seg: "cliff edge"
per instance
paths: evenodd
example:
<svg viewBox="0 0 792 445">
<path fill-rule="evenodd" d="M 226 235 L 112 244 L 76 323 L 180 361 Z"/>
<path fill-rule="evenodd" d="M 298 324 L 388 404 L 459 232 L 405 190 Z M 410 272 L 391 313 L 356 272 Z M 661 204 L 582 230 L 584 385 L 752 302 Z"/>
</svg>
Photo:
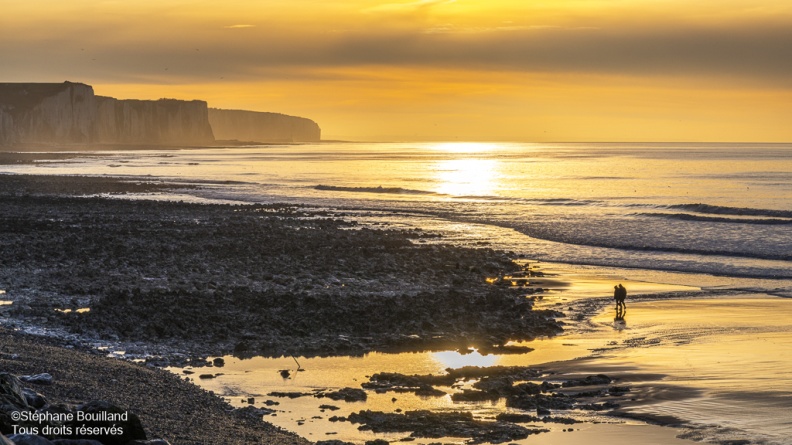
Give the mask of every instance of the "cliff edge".
<svg viewBox="0 0 792 445">
<path fill-rule="evenodd" d="M 259 112 L 239 110 L 230 110 L 209 108 L 209 120 L 217 140 L 231 140 L 269 142 L 315 142 L 321 140 L 321 130 L 317 123 L 310 119 L 269 112 Z"/>
</svg>

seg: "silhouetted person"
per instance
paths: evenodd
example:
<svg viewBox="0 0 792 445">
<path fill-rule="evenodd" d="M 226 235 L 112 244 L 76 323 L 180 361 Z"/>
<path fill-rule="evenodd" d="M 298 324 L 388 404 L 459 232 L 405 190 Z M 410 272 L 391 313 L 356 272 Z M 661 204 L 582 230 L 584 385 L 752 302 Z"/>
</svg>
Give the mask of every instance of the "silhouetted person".
<svg viewBox="0 0 792 445">
<path fill-rule="evenodd" d="M 626 306 L 625 302 L 627 294 L 626 288 L 621 284 L 617 285 L 619 286 L 614 286 L 614 298 L 616 302 L 616 319 L 622 319 L 626 311 Z"/>
</svg>

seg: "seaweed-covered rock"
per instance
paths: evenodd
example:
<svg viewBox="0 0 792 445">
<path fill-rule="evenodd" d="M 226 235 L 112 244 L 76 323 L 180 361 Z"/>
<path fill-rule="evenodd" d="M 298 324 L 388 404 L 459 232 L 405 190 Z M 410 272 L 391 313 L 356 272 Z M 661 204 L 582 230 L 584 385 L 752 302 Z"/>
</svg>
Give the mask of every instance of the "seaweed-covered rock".
<svg viewBox="0 0 792 445">
<path fill-rule="evenodd" d="M 599 375 L 588 376 L 583 379 L 570 380 L 563 382 L 562 386 L 565 387 L 586 386 L 603 385 L 612 383 L 612 379 L 606 375 L 602 374 L 597 374 Z"/>
<path fill-rule="evenodd" d="M 353 423 L 361 423 L 360 429 L 376 432 L 411 432 L 410 437 L 423 438 L 462 437 L 471 439 L 470 443 L 500 443 L 523 439 L 532 434 L 547 430 L 529 429 L 518 425 L 507 423 L 475 420 L 470 412 L 452 412 L 436 413 L 424 410 L 416 411 L 409 411 L 403 414 L 379 412 L 367 410 L 349 415 L 349 421 Z"/>
<path fill-rule="evenodd" d="M 341 400 L 348 402 L 366 401 L 367 395 L 365 391 L 360 389 L 352 388 L 343 388 L 337 391 L 323 392 L 318 394 L 315 396 L 321 398 L 326 397 L 336 401 Z"/>
</svg>

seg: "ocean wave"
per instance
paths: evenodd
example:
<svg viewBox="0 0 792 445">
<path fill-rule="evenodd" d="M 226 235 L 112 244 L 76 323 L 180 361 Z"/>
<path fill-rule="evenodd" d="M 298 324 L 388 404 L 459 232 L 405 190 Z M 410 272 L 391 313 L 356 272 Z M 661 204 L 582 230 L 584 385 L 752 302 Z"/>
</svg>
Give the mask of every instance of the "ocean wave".
<svg viewBox="0 0 792 445">
<path fill-rule="evenodd" d="M 584 206 L 598 204 L 602 204 L 602 201 L 588 200 L 579 200 L 568 198 L 549 198 L 545 199 L 531 199 L 526 201 L 531 202 L 541 205 L 547 205 L 570 206 Z"/>
<path fill-rule="evenodd" d="M 347 187 L 323 185 L 317 185 L 313 188 L 316 190 L 327 191 L 354 192 L 372 193 L 391 194 L 425 195 L 445 196 L 443 194 L 422 190 L 409 189 L 398 187 L 384 187 L 380 186 L 376 187 Z"/>
<path fill-rule="evenodd" d="M 626 251 L 641 252 L 657 252 L 687 255 L 696 255 L 704 257 L 730 257 L 760 259 L 765 260 L 792 261 L 792 254 L 782 250 L 770 250 L 766 249 L 748 250 L 736 246 L 731 248 L 727 247 L 729 243 L 723 239 L 721 244 L 701 245 L 692 245 L 681 243 L 676 245 L 663 243 L 661 239 L 648 244 L 646 239 L 607 238 L 589 239 L 571 238 L 532 232 L 529 236 L 552 241 L 583 246 L 610 248 Z"/>
<path fill-rule="evenodd" d="M 761 219 L 735 218 L 695 215 L 684 213 L 637 213 L 634 215 L 641 216 L 689 221 L 715 222 L 724 223 L 753 224 L 768 225 L 787 225 L 792 224 L 792 219 L 769 219 L 765 218 Z"/>
<path fill-rule="evenodd" d="M 697 213 L 722 215 L 755 216 L 776 217 L 787 218 L 792 218 L 792 211 L 766 209 L 746 208 L 732 207 L 712 205 L 699 203 L 687 204 L 669 205 L 667 208 L 687 211 Z"/>
</svg>

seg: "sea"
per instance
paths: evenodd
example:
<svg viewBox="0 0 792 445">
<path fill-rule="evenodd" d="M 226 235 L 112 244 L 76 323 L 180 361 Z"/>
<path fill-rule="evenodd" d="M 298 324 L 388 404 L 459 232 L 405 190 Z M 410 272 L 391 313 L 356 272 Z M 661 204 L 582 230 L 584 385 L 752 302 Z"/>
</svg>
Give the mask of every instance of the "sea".
<svg viewBox="0 0 792 445">
<path fill-rule="evenodd" d="M 626 325 L 615 324 L 609 306 L 558 338 L 536 340 L 535 352 L 523 355 L 485 356 L 452 351 L 411 354 L 372 354 L 362 357 L 302 359 L 299 366 L 307 370 L 285 381 L 276 371 L 293 365 L 293 358 L 242 360 L 226 356 L 226 376 L 200 383 L 241 407 L 251 397 L 264 401 L 268 391 L 348 386 L 379 369 L 415 373 L 441 372 L 445 367 L 469 364 L 531 364 L 578 358 L 591 369 L 615 369 L 628 375 L 657 375 L 636 385 L 648 391 L 666 388 L 664 395 L 633 409 L 638 413 L 680 417 L 694 427 L 675 431 L 672 440 L 770 444 L 792 443 L 792 326 L 792 144 L 714 143 L 534 143 L 438 142 L 415 143 L 324 142 L 320 143 L 124 151 L 73 151 L 74 156 L 0 167 L 0 174 L 109 175 L 137 181 L 155 179 L 197 185 L 201 188 L 132 198 L 181 200 L 197 202 L 290 203 L 333 209 L 368 224 L 420 228 L 444 235 L 441 242 L 500 249 L 557 273 L 567 284 L 548 288 L 547 303 L 575 310 L 575 302 L 607 297 L 616 281 L 651 298 L 630 305 Z M 317 407 L 299 399 L 281 402 L 279 415 L 266 419 L 315 440 L 338 439 L 360 442 L 379 437 L 324 420 Z M 618 434 L 601 419 L 584 428 L 585 436 L 555 429 L 549 439 L 528 439 L 518 443 L 590 443 L 594 436 L 604 443 L 673 443 L 665 434 Z M 404 409 L 473 410 L 484 418 L 507 408 L 405 398 Z M 389 397 L 364 407 L 394 408 Z"/>
</svg>

